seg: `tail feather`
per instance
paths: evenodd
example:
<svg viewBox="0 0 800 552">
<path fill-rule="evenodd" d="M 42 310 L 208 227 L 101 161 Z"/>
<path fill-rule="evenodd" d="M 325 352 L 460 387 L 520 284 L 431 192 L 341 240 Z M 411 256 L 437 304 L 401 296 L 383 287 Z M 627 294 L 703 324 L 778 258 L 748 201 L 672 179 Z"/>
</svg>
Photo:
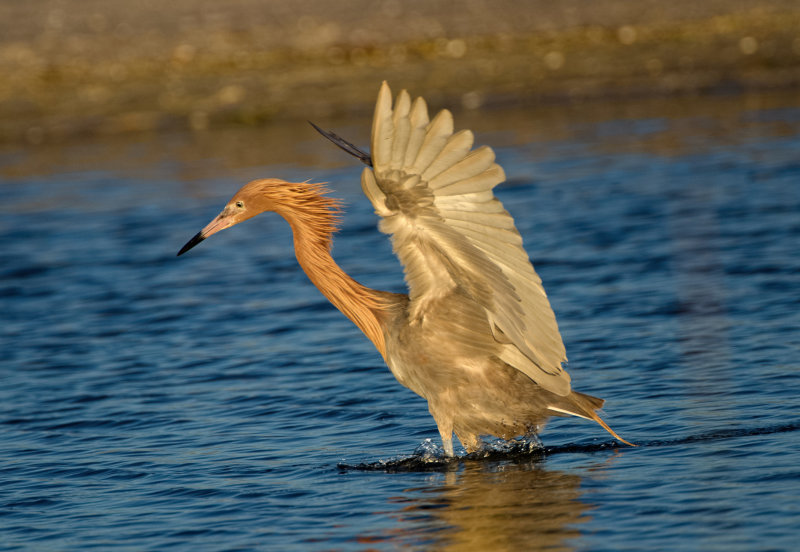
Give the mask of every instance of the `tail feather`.
<svg viewBox="0 0 800 552">
<path fill-rule="evenodd" d="M 630 446 L 638 446 L 622 438 L 612 429 L 607 424 L 595 411 L 603 406 L 605 400 L 575 391 L 573 391 L 568 397 L 570 404 L 566 408 L 564 404 L 557 406 L 550 405 L 548 408 L 553 411 L 595 421 L 617 440 Z"/>
<path fill-rule="evenodd" d="M 591 414 L 592 419 L 600 425 L 615 438 L 621 442 L 625 444 L 633 447 L 638 446 L 622 438 L 612 429 L 607 425 L 605 421 L 601 418 L 593 411 Z"/>
</svg>

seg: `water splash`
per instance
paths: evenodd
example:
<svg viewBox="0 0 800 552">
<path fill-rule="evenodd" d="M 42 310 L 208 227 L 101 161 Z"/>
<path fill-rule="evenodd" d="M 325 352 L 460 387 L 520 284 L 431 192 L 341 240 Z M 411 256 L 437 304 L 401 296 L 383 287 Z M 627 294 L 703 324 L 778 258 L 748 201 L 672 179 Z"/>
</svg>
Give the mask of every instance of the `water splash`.
<svg viewBox="0 0 800 552">
<path fill-rule="evenodd" d="M 462 447 L 453 458 L 445 454 L 444 448 L 433 439 L 429 438 L 420 443 L 411 455 L 398 458 L 354 465 L 350 465 L 343 462 L 336 465 L 340 471 L 372 471 L 395 472 L 424 471 L 449 471 L 457 468 L 465 462 L 539 460 L 543 458 L 546 450 L 539 438 L 533 434 L 510 440 L 505 440 L 493 437 L 483 439 L 481 449 L 468 454 Z"/>
<path fill-rule="evenodd" d="M 506 440 L 494 437 L 487 437 L 483 438 L 481 448 L 477 451 L 470 454 L 466 457 L 472 459 L 487 458 L 492 458 L 498 456 L 540 455 L 544 452 L 545 448 L 539 437 L 534 432 L 530 434 L 518 437 L 514 439 Z"/>
<path fill-rule="evenodd" d="M 505 440 L 497 438 L 484 439 L 482 449 L 468 454 L 463 449 L 454 457 L 447 457 L 444 453 L 444 449 L 432 439 L 425 439 L 414 451 L 412 455 L 388 460 L 350 465 L 344 462 L 337 464 L 339 471 L 380 471 L 389 473 L 398 472 L 433 471 L 451 471 L 459 468 L 467 462 L 522 462 L 541 461 L 552 454 L 577 453 L 589 454 L 630 449 L 613 440 L 593 443 L 571 443 L 554 446 L 544 446 L 538 436 L 533 434 L 511 440 Z M 657 440 L 641 443 L 639 449 L 656 447 L 675 446 L 699 442 L 732 439 L 749 436 L 766 435 L 800 430 L 800 423 L 754 428 L 725 429 L 671 440 Z"/>
<path fill-rule="evenodd" d="M 414 451 L 412 457 L 417 459 L 422 462 L 439 462 L 448 460 L 443 447 L 439 446 L 437 442 L 430 438 L 423 441 Z"/>
</svg>

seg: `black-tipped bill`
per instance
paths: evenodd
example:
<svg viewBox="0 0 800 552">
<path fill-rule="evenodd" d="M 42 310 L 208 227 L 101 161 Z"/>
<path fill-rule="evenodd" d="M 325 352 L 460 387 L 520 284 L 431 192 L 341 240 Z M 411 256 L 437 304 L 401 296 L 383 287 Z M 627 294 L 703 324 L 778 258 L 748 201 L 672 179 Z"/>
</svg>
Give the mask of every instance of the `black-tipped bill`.
<svg viewBox="0 0 800 552">
<path fill-rule="evenodd" d="M 219 231 L 234 225 L 237 221 L 227 213 L 227 209 L 222 212 L 216 217 L 197 234 L 186 243 L 177 254 L 179 256 L 194 247 L 205 239 Z"/>
<path fill-rule="evenodd" d="M 180 250 L 176 255 L 179 256 L 196 246 L 206 238 L 202 231 L 199 232 L 186 243 Z"/>
</svg>

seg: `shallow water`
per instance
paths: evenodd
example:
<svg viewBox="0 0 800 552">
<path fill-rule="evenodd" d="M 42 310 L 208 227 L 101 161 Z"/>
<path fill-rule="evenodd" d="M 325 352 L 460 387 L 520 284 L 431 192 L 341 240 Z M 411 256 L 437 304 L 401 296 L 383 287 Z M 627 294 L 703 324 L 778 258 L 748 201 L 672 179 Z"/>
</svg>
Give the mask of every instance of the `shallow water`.
<svg viewBox="0 0 800 552">
<path fill-rule="evenodd" d="M 368 341 L 315 291 L 295 264 L 289 230 L 280 218 L 266 215 L 214 237 L 179 259 L 176 250 L 213 216 L 241 183 L 255 176 L 326 180 L 348 206 L 333 254 L 345 269 L 368 286 L 401 291 L 402 273 L 357 184 L 360 169 L 304 126 L 192 136 L 154 136 L 136 141 L 76 144 L 2 153 L 0 294 L 3 314 L 0 342 L 0 550 L 247 550 L 538 549 L 577 550 L 790 550 L 796 547 L 800 485 L 800 104 L 767 98 L 716 98 L 667 104 L 642 103 L 581 109 L 555 106 L 543 112 L 502 111 L 458 116 L 456 125 L 477 128 L 479 142 L 493 144 L 510 180 L 496 191 L 511 211 L 553 303 L 566 344 L 575 388 L 607 399 L 605 416 L 610 425 L 639 448 L 618 447 L 601 428 L 580 419 L 554 419 L 541 436 L 544 446 L 527 455 L 513 452 L 424 463 L 422 453 L 436 455 L 437 431 L 423 401 L 396 383 Z M 327 123 L 362 144 L 369 121 Z"/>
</svg>

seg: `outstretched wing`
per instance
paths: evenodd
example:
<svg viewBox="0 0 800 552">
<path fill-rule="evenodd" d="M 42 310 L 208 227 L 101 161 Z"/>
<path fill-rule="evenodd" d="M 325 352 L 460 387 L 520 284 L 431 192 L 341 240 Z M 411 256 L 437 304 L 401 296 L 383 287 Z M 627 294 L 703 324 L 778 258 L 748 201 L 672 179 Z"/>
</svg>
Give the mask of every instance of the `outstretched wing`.
<svg viewBox="0 0 800 552">
<path fill-rule="evenodd" d="M 373 168 L 363 169 L 362 188 L 382 218 L 381 230 L 392 235 L 394 251 L 404 266 L 413 318 L 423 316 L 429 303 L 458 287 L 484 308 L 501 350 L 500 358 L 528 375 L 542 387 L 561 395 L 570 393 L 569 376 L 560 365 L 567 358 L 553 312 L 538 276 L 534 271 L 512 218 L 492 193 L 493 187 L 503 181 L 505 176 L 491 149 L 485 146 L 473 150 L 473 134 L 467 130 L 454 133 L 452 115 L 445 109 L 430 120 L 424 100 L 418 97 L 413 103 L 405 90 L 400 93 L 393 110 L 390 89 L 384 81 L 379 94 L 372 127 L 371 153 Z"/>
</svg>

